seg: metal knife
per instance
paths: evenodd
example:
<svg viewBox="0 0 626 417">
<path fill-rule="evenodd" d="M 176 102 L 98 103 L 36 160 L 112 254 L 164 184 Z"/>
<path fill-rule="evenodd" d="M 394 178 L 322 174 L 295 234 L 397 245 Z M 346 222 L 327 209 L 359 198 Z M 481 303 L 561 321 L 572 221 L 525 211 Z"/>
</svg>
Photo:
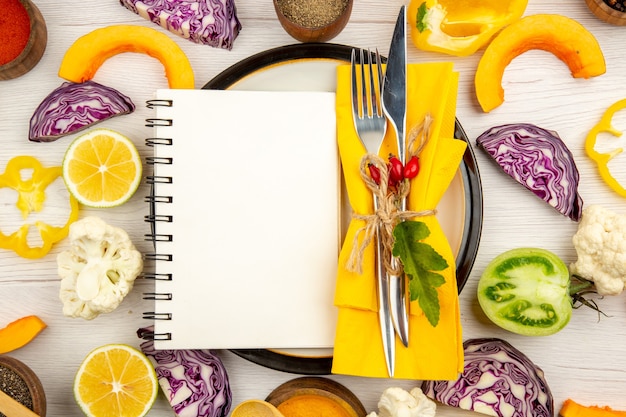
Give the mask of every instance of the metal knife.
<svg viewBox="0 0 626 417">
<path fill-rule="evenodd" d="M 382 103 L 384 112 L 394 129 L 397 137 L 398 159 L 406 165 L 406 111 L 407 89 L 406 83 L 407 59 L 406 14 L 406 6 L 402 5 L 396 23 L 390 47 L 382 92 Z M 407 293 L 407 285 L 405 275 L 400 276 L 389 276 L 389 303 L 393 324 L 397 334 L 404 345 L 408 346 L 409 329 Z M 401 210 L 406 210 L 406 200 L 401 202 Z M 391 262 L 400 262 L 398 258 L 393 258 Z"/>
</svg>

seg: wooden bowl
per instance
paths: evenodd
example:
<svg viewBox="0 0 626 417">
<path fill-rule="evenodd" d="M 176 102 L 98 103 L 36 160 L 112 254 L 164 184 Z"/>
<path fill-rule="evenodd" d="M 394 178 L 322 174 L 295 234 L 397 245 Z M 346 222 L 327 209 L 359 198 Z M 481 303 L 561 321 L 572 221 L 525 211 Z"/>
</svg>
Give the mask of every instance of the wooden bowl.
<svg viewBox="0 0 626 417">
<path fill-rule="evenodd" d="M 585 0 L 587 5 L 592 12 L 600 19 L 611 24 L 617 25 L 621 26 L 626 25 L 626 13 L 614 9 L 602 0 Z"/>
<path fill-rule="evenodd" d="M 18 375 L 23 381 L 29 389 L 30 396 L 32 400 L 32 410 L 41 417 L 45 417 L 46 413 L 46 404 L 47 404 L 44 390 L 40 380 L 34 372 L 26 365 L 22 362 L 14 358 L 4 355 L 0 355 L 0 367 L 7 369 L 10 373 Z"/>
<path fill-rule="evenodd" d="M 327 417 L 365 417 L 367 413 L 361 401 L 346 387 L 330 379 L 322 377 L 301 377 L 286 382 L 275 389 L 269 394 L 265 400 L 275 406 L 286 417 L 298 417 L 296 413 L 291 413 L 287 407 L 293 406 L 295 402 L 300 402 L 308 406 L 312 401 L 316 402 L 320 409 L 318 414 Z M 328 408 L 322 411 L 321 408 Z"/>
<path fill-rule="evenodd" d="M 315 16 L 314 12 L 307 13 L 307 16 L 290 7 L 295 2 L 301 2 L 301 0 L 273 0 L 274 6 L 279 22 L 287 33 L 297 40 L 303 42 L 326 42 L 338 35 L 346 25 L 351 15 L 353 0 L 335 0 L 338 5 L 345 3 L 345 7 L 335 17 L 335 13 L 330 13 L 335 19 L 329 22 L 326 17 L 321 15 Z M 319 24 L 314 22 L 328 22 Z M 311 19 L 312 16 L 317 18 Z"/>
<path fill-rule="evenodd" d="M 13 60 L 3 65 L 0 65 L 0 80 L 8 80 L 19 77 L 32 69 L 40 60 L 46 48 L 47 42 L 47 28 L 43 17 L 39 9 L 29 0 L 19 0 L 26 10 L 28 14 L 30 22 L 30 35 L 27 44 L 20 54 Z"/>
</svg>

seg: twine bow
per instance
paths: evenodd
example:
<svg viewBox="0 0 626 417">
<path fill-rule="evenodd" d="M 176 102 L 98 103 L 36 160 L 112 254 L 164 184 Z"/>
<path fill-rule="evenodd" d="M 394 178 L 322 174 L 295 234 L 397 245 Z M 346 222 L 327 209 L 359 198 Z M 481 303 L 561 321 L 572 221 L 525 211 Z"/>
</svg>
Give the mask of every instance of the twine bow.
<svg viewBox="0 0 626 417">
<path fill-rule="evenodd" d="M 375 213 L 369 214 L 352 213 L 352 218 L 365 221 L 365 225 L 356 231 L 353 241 L 352 250 L 346 264 L 346 269 L 351 272 L 362 274 L 363 255 L 368 245 L 376 238 L 379 232 L 383 249 L 382 253 L 383 257 L 382 261 L 386 272 L 391 275 L 399 276 L 402 272 L 402 264 L 398 262 L 392 263 L 392 252 L 395 241 L 393 234 L 393 229 L 399 222 L 416 217 L 430 216 L 436 214 L 436 210 L 432 209 L 419 211 L 400 210 L 400 202 L 407 198 L 410 191 L 410 181 L 405 179 L 399 182 L 391 192 L 389 185 L 389 173 L 385 162 L 379 155 L 368 153 L 361 158 L 360 169 L 361 178 L 372 193 L 373 197 L 378 200 L 378 207 Z M 413 128 L 408 135 L 408 149 L 414 149 L 413 154 L 418 156 L 429 138 L 432 118 L 428 113 L 422 122 Z M 379 182 L 374 181 L 368 171 L 370 166 L 375 166 L 380 173 Z"/>
</svg>

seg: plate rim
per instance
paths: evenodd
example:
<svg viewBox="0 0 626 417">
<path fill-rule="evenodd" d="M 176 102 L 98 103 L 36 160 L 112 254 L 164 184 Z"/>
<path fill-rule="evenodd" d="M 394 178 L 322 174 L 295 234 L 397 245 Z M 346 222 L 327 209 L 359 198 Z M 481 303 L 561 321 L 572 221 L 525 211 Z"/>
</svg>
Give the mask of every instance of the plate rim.
<svg viewBox="0 0 626 417">
<path fill-rule="evenodd" d="M 483 216 L 483 196 L 481 179 L 475 154 L 468 137 L 458 119 L 455 117 L 455 138 L 464 140 L 468 143 L 460 168 L 461 175 L 465 190 L 465 206 L 471 209 L 465 211 L 464 227 L 459 252 L 456 259 L 456 277 L 459 294 L 466 284 L 476 258 L 481 239 Z M 225 90 L 244 78 L 260 70 L 276 64 L 304 59 L 334 59 L 340 61 L 349 62 L 353 47 L 334 43 L 301 43 L 282 46 L 262 51 L 237 62 L 224 70 L 203 85 L 202 89 L 216 89 Z M 234 354 L 249 361 L 274 370 L 304 375 L 327 375 L 331 373 L 332 356 L 301 356 L 284 353 L 269 349 L 228 349 Z"/>
</svg>

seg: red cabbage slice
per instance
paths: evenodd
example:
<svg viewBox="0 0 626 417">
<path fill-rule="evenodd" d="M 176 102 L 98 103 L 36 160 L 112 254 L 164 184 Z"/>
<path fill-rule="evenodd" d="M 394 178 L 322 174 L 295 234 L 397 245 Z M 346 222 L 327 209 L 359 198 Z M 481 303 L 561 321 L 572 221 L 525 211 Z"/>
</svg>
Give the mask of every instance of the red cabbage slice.
<svg viewBox="0 0 626 417">
<path fill-rule="evenodd" d="M 582 216 L 583 201 L 577 190 L 579 181 L 579 173 L 572 154 L 556 132 L 544 129 L 533 124 L 524 123 L 520 124 L 509 124 L 493 127 L 481 134 L 476 140 L 476 144 L 487 152 L 506 173 L 564 215 L 575 221 L 579 221 Z"/>
<path fill-rule="evenodd" d="M 232 403 L 232 395 L 228 375 L 221 359 L 209 350 L 192 349 L 188 350 L 155 350 L 153 340 L 147 340 L 139 345 L 142 351 L 154 365 L 160 386 L 178 417 L 227 417 Z M 139 329 L 137 335 L 141 338 L 153 331 L 152 327 Z"/>
<path fill-rule="evenodd" d="M 554 417 L 554 400 L 550 389 L 545 379 L 543 371 L 526 356 L 507 342 L 497 338 L 478 338 L 464 341 L 465 360 L 463 374 L 455 381 L 423 381 L 422 390 L 428 397 L 447 405 L 481 413 L 501 417 Z"/>
<path fill-rule="evenodd" d="M 66 135 L 77 132 L 97 123 L 110 118 L 131 113 L 136 109 L 130 98 L 114 89 L 92 81 L 86 81 L 81 83 L 64 82 L 61 86 L 52 91 L 39 105 L 30 119 L 29 140 L 36 142 L 52 142 Z"/>
<path fill-rule="evenodd" d="M 142 17 L 164 28 L 177 35 L 194 42 L 228 50 L 232 49 L 235 40 L 241 29 L 241 24 L 237 16 L 236 8 L 234 0 L 120 0 L 120 4 Z"/>
</svg>

